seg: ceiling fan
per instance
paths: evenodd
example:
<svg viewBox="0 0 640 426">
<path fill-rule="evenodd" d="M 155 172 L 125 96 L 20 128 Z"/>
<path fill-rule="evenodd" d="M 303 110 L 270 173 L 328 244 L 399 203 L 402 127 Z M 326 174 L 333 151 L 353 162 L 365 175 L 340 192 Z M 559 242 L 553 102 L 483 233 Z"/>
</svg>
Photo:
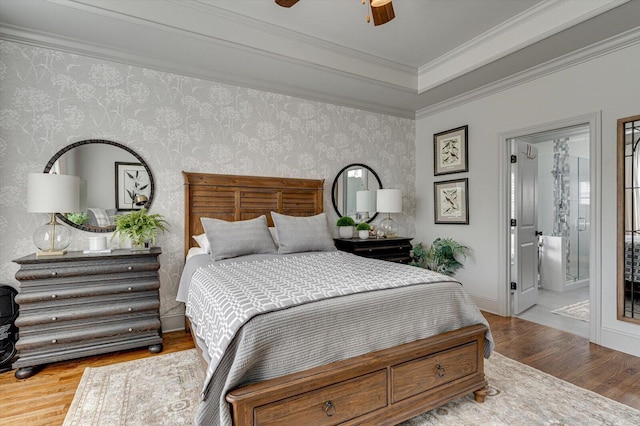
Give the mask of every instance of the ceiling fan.
<svg viewBox="0 0 640 426">
<path fill-rule="evenodd" d="M 392 2 L 392 0 L 369 0 L 371 10 L 371 14 L 373 18 L 374 24 L 376 26 L 384 24 L 395 18 Z M 300 0 L 275 0 L 275 3 L 283 7 L 289 8 L 296 4 Z M 370 18 L 367 14 L 367 21 L 368 23 Z M 365 4 L 367 0 L 362 0 L 362 3 Z"/>
</svg>

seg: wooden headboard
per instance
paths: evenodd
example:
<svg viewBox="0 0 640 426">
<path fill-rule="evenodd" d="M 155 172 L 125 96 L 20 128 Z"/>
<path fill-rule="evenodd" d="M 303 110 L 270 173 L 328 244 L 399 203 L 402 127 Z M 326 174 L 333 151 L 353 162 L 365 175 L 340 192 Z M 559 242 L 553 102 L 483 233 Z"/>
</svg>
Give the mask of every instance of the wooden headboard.
<svg viewBox="0 0 640 426">
<path fill-rule="evenodd" d="M 207 217 L 231 221 L 247 220 L 266 214 L 269 226 L 273 226 L 271 211 L 293 216 L 311 216 L 323 212 L 323 194 L 324 180 L 265 177 L 193 173 L 183 171 L 185 190 L 185 236 L 184 243 L 185 257 L 190 247 L 198 245 L 191 236 L 204 233 L 200 218 Z"/>
</svg>

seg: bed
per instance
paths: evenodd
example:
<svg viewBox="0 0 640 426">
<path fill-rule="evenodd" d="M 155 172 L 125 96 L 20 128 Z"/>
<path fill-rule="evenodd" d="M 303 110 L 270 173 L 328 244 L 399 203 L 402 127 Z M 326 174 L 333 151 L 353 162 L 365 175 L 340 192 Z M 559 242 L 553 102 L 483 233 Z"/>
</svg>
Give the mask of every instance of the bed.
<svg viewBox="0 0 640 426">
<path fill-rule="evenodd" d="M 323 212 L 323 180 L 221 175 L 183 172 L 185 183 L 185 254 L 188 258 L 181 280 L 178 299 L 187 303 L 188 326 L 208 372 L 195 418 L 197 424 L 251 425 L 266 424 L 397 424 L 463 395 L 474 393 L 477 402 L 483 402 L 488 390 L 482 362 L 493 350 L 493 341 L 486 321 L 459 283 L 429 271 L 374 259 L 367 259 L 329 249 L 307 251 L 304 244 L 288 253 L 286 248 L 291 248 L 291 230 L 301 233 L 293 224 L 326 222 Z M 211 261 L 215 249 L 203 249 L 193 237 L 205 234 L 202 217 L 243 225 L 264 220 L 277 241 L 277 252 L 257 252 Z M 250 314 L 228 313 L 239 303 L 229 298 L 237 289 L 227 291 L 228 283 L 240 283 L 244 293 L 258 286 L 260 293 L 242 296 L 265 309 Z M 224 245 L 214 238 L 212 244 Z M 280 292 L 276 298 L 269 291 Z M 324 238 L 313 238 L 315 244 Z M 280 293 L 288 294 L 281 300 Z"/>
</svg>

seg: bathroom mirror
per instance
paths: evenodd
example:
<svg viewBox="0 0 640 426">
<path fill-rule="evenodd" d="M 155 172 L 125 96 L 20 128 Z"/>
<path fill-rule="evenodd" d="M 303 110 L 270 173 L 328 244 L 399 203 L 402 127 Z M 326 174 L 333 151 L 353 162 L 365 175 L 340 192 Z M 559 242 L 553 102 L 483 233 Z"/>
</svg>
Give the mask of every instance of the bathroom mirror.
<svg viewBox="0 0 640 426">
<path fill-rule="evenodd" d="M 371 222 L 377 215 L 375 208 L 375 191 L 382 188 L 382 184 L 378 176 L 373 169 L 363 164 L 356 163 L 345 166 L 337 175 L 333 183 L 332 190 L 332 200 L 334 208 L 338 216 L 351 216 L 357 223 L 362 222 Z M 361 194 L 360 203 L 360 209 L 364 201 L 370 206 L 368 211 L 357 211 L 358 191 L 371 191 L 367 194 Z"/>
<path fill-rule="evenodd" d="M 618 147 L 617 156 L 618 164 L 617 171 L 618 221 L 617 273 L 618 291 L 618 320 L 640 323 L 640 146 L 640 115 L 619 119 L 617 123 L 617 133 Z"/>
<path fill-rule="evenodd" d="M 80 211 L 60 213 L 57 216 L 61 221 L 75 228 L 91 232 L 112 232 L 116 229 L 113 221 L 114 215 L 141 208 L 149 208 L 154 197 L 154 181 L 150 168 L 140 155 L 128 147 L 112 141 L 97 139 L 76 142 L 67 146 L 56 153 L 46 165 L 43 172 L 74 175 L 79 176 L 81 180 Z"/>
</svg>

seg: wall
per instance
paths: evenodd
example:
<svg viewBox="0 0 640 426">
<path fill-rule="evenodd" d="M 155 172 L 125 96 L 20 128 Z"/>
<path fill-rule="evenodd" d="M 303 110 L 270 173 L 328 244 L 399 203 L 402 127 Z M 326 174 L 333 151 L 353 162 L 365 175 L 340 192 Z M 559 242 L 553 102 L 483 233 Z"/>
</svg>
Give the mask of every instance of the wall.
<svg viewBox="0 0 640 426">
<path fill-rule="evenodd" d="M 171 232 L 160 236 L 158 243 L 163 249 L 161 260 L 161 314 L 165 329 L 181 325 L 183 307 L 174 300 L 183 263 L 183 182 L 181 171 L 325 179 L 325 208 L 332 226 L 337 217 L 329 200 L 331 184 L 338 171 L 348 163 L 365 163 L 378 172 L 384 186 L 403 189 L 404 214 L 397 215 L 403 235 L 414 235 L 415 128 L 414 121 L 348 108 L 129 66 L 0 40 L 0 236 L 0 282 L 16 285 L 14 277 L 17 267 L 11 260 L 34 252 L 31 236 L 36 227 L 45 222 L 45 215 L 26 214 L 26 175 L 31 172 L 41 172 L 52 155 L 70 143 L 86 139 L 107 139 L 121 143 L 138 152 L 150 166 L 156 181 L 156 192 L 151 211 L 167 216 Z M 90 234 L 75 230 L 71 249 L 87 249 Z"/>
<path fill-rule="evenodd" d="M 601 134 L 602 145 L 601 166 L 601 235 L 602 257 L 600 280 L 603 288 L 594 303 L 600 304 L 601 325 L 596 334 L 597 343 L 640 356 L 640 326 L 616 320 L 616 119 L 640 113 L 637 96 L 640 91 L 640 60 L 640 44 L 635 44 L 473 101 L 417 120 L 416 125 L 416 240 L 428 242 L 439 236 L 449 236 L 470 247 L 472 251 L 462 270 L 457 275 L 481 307 L 495 312 L 499 311 L 500 292 L 505 292 L 506 286 L 500 264 L 500 189 L 505 184 L 500 181 L 500 157 L 499 134 L 554 122 L 600 111 L 602 123 Z M 470 225 L 433 225 L 433 181 L 469 176 L 470 206 Z M 469 124 L 469 173 L 444 176 L 433 179 L 433 133 Z"/>
</svg>

